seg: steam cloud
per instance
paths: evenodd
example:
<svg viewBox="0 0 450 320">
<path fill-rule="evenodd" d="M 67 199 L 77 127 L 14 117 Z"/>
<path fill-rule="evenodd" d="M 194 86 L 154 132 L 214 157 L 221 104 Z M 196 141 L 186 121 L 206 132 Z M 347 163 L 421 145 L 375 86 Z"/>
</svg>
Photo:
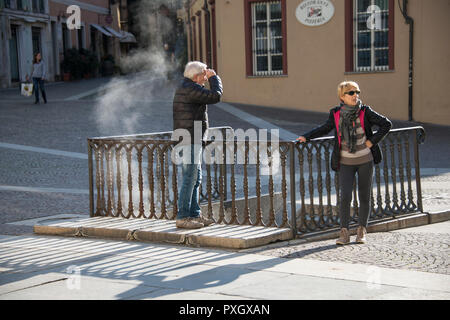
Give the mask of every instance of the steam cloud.
<svg viewBox="0 0 450 320">
<path fill-rule="evenodd" d="M 140 32 L 139 42 L 141 46 L 120 59 L 120 68 L 128 76 L 113 78 L 105 87 L 103 93 L 98 99 L 95 108 L 95 118 L 101 135 L 117 135 L 141 133 L 136 131 L 141 128 L 139 120 L 143 118 L 144 112 L 147 117 L 152 111 L 150 105 L 153 100 L 173 98 L 174 85 L 167 81 L 167 75 L 174 72 L 179 66 L 169 58 L 164 49 L 164 42 L 176 33 L 175 27 L 171 19 L 158 11 L 161 4 L 167 4 L 168 0 L 145 0 L 140 2 L 135 9 L 136 15 L 137 28 Z M 160 131 L 160 129 L 154 130 L 146 126 L 145 132 Z M 168 131 L 173 128 L 169 127 L 163 131 Z M 147 105 L 144 109 L 138 106 Z"/>
</svg>

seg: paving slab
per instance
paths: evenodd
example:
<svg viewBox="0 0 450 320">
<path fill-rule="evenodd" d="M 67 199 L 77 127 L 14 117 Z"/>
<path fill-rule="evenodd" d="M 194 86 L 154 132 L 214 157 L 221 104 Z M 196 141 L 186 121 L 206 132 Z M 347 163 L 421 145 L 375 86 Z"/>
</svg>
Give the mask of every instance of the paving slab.
<svg viewBox="0 0 450 320">
<path fill-rule="evenodd" d="M 265 227 L 261 226 L 235 225 L 214 224 L 200 229 L 177 229 L 175 220 L 145 219 L 129 219 L 113 217 L 85 217 L 65 215 L 33 220 L 34 225 L 33 229 L 36 234 L 67 236 L 90 237 L 124 240 L 151 241 L 185 244 L 209 247 L 214 247 L 234 249 L 244 249 L 268 244 L 272 242 L 287 240 L 292 238 L 292 230 L 288 228 Z"/>
<path fill-rule="evenodd" d="M 370 265 L 302 259 L 289 259 L 217 249 L 188 247 L 177 245 L 97 239 L 31 235 L 27 236 L 0 236 L 0 247 L 2 259 L 0 263 L 0 300 L 21 299 L 52 299 L 98 299 L 102 300 L 117 299 L 188 299 L 193 300 L 270 299 L 274 300 L 315 299 L 435 299 L 449 300 L 450 294 L 450 275 L 377 267 Z M 29 253 L 33 253 L 35 259 L 29 259 Z"/>
</svg>

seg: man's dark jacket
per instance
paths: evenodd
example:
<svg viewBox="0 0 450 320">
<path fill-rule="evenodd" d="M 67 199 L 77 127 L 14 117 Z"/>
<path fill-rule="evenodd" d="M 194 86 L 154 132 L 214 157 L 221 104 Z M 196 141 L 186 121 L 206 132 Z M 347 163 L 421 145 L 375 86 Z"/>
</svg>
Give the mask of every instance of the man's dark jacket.
<svg viewBox="0 0 450 320">
<path fill-rule="evenodd" d="M 209 78 L 210 90 L 200 85 L 188 78 L 184 78 L 180 86 L 176 90 L 173 101 L 173 129 L 187 129 L 191 135 L 191 143 L 194 143 L 194 121 L 202 121 L 202 140 L 206 138 L 205 133 L 208 128 L 207 104 L 214 104 L 220 101 L 223 91 L 221 79 L 218 75 L 216 75 Z"/>
<path fill-rule="evenodd" d="M 364 127 L 366 138 L 371 141 L 373 145 L 371 148 L 374 163 L 377 164 L 381 162 L 382 158 L 382 153 L 379 144 L 389 132 L 392 126 L 392 124 L 390 120 L 376 112 L 367 105 L 362 105 L 360 113 L 364 109 Z M 340 148 L 338 140 L 336 124 L 335 123 L 335 114 L 342 106 L 331 108 L 329 117 L 325 124 L 315 128 L 302 136 L 308 140 L 320 137 L 325 135 L 334 129 L 334 133 L 335 137 L 334 142 L 334 147 L 331 159 L 331 168 L 335 171 L 339 171 L 340 161 Z M 372 130 L 373 125 L 379 126 L 378 131 L 374 134 Z"/>
</svg>

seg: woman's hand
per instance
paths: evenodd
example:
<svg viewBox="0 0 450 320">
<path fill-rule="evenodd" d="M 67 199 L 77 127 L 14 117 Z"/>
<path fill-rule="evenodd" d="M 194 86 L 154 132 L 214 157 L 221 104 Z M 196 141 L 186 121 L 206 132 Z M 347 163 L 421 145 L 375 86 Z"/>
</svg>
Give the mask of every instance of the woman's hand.
<svg viewBox="0 0 450 320">
<path fill-rule="evenodd" d="M 304 143 L 306 142 L 306 138 L 303 136 L 301 136 L 296 139 L 296 143 Z"/>
<path fill-rule="evenodd" d="M 366 143 L 366 146 L 370 149 L 373 145 L 373 144 L 370 140 L 366 140 L 365 145 Z"/>
</svg>

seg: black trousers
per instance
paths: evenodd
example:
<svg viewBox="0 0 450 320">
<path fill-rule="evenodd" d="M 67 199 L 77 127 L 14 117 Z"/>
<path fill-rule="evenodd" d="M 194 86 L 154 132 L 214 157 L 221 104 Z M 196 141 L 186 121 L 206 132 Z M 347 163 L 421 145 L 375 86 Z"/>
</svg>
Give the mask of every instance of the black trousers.
<svg viewBox="0 0 450 320">
<path fill-rule="evenodd" d="M 359 165 L 347 165 L 341 164 L 339 172 L 340 202 L 340 224 L 341 228 L 349 228 L 350 216 L 350 209 L 352 198 L 353 186 L 356 174 L 358 174 L 358 192 L 359 204 L 358 221 L 360 226 L 367 227 L 371 207 L 370 204 L 370 197 L 372 189 L 373 171 L 374 165 L 372 161 Z"/>
</svg>

